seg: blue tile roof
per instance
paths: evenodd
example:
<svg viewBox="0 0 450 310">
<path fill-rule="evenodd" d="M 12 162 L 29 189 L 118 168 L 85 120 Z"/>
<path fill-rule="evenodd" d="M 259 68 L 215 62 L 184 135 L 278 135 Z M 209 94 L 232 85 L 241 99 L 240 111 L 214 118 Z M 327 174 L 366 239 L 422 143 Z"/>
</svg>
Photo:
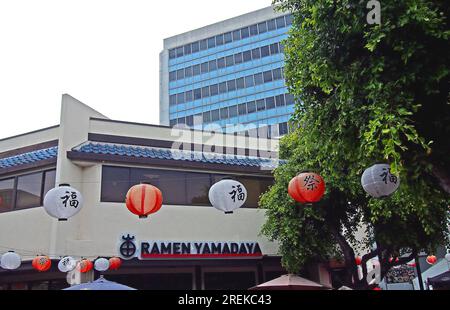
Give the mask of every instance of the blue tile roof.
<svg viewBox="0 0 450 310">
<path fill-rule="evenodd" d="M 48 159 L 57 158 L 58 147 L 56 146 L 54 147 L 48 148 L 29 152 L 5 158 L 0 159 L 0 168 L 7 168 L 33 163 L 44 160 Z"/>
<path fill-rule="evenodd" d="M 178 160 L 196 162 L 242 166 L 253 167 L 258 167 L 272 169 L 276 167 L 278 163 L 277 161 L 272 159 L 249 156 L 240 156 L 211 153 L 204 153 L 196 151 L 185 151 L 151 147 L 120 145 L 105 143 L 98 143 L 88 142 L 78 147 L 73 149 L 73 151 L 96 154 L 113 155 L 156 159 L 171 160 Z"/>
</svg>

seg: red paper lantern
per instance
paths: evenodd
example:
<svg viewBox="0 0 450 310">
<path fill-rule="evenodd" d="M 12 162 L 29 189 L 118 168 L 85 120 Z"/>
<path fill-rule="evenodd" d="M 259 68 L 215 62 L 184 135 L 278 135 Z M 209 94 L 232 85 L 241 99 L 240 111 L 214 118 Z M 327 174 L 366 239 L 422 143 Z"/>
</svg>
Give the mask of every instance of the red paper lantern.
<svg viewBox="0 0 450 310">
<path fill-rule="evenodd" d="M 362 261 L 362 258 L 358 256 L 358 257 L 355 258 L 355 261 L 356 265 L 361 265 Z"/>
<path fill-rule="evenodd" d="M 312 203 L 320 201 L 324 194 L 325 190 L 325 183 L 321 176 L 315 173 L 301 173 L 289 181 L 288 192 L 291 197 L 298 202 L 303 203 Z"/>
<path fill-rule="evenodd" d="M 50 269 L 51 265 L 51 261 L 49 257 L 41 255 L 36 257 L 32 260 L 32 267 L 40 272 L 44 272 Z"/>
<path fill-rule="evenodd" d="M 383 290 L 379 287 L 375 287 L 371 290 L 377 291 L 381 291 Z"/>
<path fill-rule="evenodd" d="M 152 185 L 146 184 L 140 184 L 134 186 L 130 188 L 126 196 L 126 205 L 129 210 L 133 213 L 139 216 L 139 218 L 146 218 L 150 214 L 157 212 L 161 208 L 163 199 L 161 191 L 156 187 Z"/>
<path fill-rule="evenodd" d="M 79 268 L 81 273 L 86 273 L 92 270 L 94 266 L 93 262 L 87 259 L 82 259 L 79 264 Z"/>
<path fill-rule="evenodd" d="M 433 255 L 431 255 L 426 258 L 426 262 L 431 265 L 434 265 L 437 261 L 437 257 Z"/>
<path fill-rule="evenodd" d="M 122 263 L 121 259 L 117 257 L 113 257 L 109 259 L 110 266 L 109 269 L 111 270 L 115 270 L 119 269 Z"/>
</svg>

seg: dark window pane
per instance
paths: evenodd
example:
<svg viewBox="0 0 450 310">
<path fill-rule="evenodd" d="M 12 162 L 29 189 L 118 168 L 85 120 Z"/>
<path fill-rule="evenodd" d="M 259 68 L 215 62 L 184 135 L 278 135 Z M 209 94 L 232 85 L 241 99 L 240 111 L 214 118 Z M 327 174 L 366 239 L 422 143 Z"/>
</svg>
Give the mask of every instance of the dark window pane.
<svg viewBox="0 0 450 310">
<path fill-rule="evenodd" d="M 218 84 L 214 84 L 210 86 L 210 95 L 213 96 L 218 95 L 219 91 L 218 88 Z"/>
<path fill-rule="evenodd" d="M 238 113 L 239 115 L 243 115 L 247 114 L 247 110 L 246 109 L 247 107 L 245 103 L 241 104 L 239 104 L 238 107 Z"/>
<path fill-rule="evenodd" d="M 253 75 L 249 75 L 251 76 L 246 76 L 245 79 L 245 87 L 250 87 L 254 86 L 254 82 Z"/>
<path fill-rule="evenodd" d="M 261 57 L 265 57 L 270 56 L 270 50 L 269 46 L 264 46 L 262 47 L 261 48 Z"/>
<path fill-rule="evenodd" d="M 260 34 L 267 32 L 267 26 L 266 22 L 263 22 L 258 24 L 258 29 Z"/>
<path fill-rule="evenodd" d="M 225 59 L 223 56 L 221 59 L 220 57 L 217 61 L 217 64 L 219 69 L 225 68 Z"/>
<path fill-rule="evenodd" d="M 45 174 L 44 186 L 43 197 L 45 197 L 45 194 L 51 189 L 55 187 L 56 175 L 56 170 L 49 170 L 51 171 L 46 171 Z"/>
<path fill-rule="evenodd" d="M 193 73 L 192 71 L 193 71 L 191 66 L 186 68 L 185 69 L 185 76 L 186 78 L 191 77 L 192 77 Z"/>
<path fill-rule="evenodd" d="M 200 43 L 200 50 L 202 51 L 207 49 L 207 40 L 205 39 L 203 40 L 201 40 Z"/>
<path fill-rule="evenodd" d="M 249 29 L 248 27 L 244 27 L 246 28 L 242 28 L 241 31 L 241 37 L 242 39 L 247 38 L 250 36 Z"/>
<path fill-rule="evenodd" d="M 286 24 L 286 25 L 290 26 L 288 25 L 292 25 L 292 16 L 293 15 L 289 14 L 285 16 Z"/>
<path fill-rule="evenodd" d="M 177 124 L 177 120 L 176 119 L 172 119 L 171 121 L 170 119 L 170 126 L 172 127 L 176 125 Z"/>
<path fill-rule="evenodd" d="M 209 90 L 209 86 L 205 86 L 207 87 L 203 87 L 202 90 L 202 98 L 205 98 L 210 96 Z"/>
<path fill-rule="evenodd" d="M 267 98 L 266 99 L 266 109 L 270 109 L 275 108 L 275 98 L 273 97 L 269 97 Z"/>
<path fill-rule="evenodd" d="M 270 51 L 272 55 L 280 53 L 279 52 L 279 48 L 278 43 L 273 43 L 275 44 L 271 44 L 270 47 Z"/>
<path fill-rule="evenodd" d="M 273 19 L 268 21 L 267 22 L 268 31 L 272 31 L 276 29 L 276 27 L 275 20 Z"/>
<path fill-rule="evenodd" d="M 274 80 L 278 80 L 282 79 L 282 75 L 281 68 L 277 68 L 279 69 L 274 69 L 273 72 L 273 78 Z"/>
<path fill-rule="evenodd" d="M 177 123 L 180 124 L 185 124 L 186 122 L 186 121 L 185 117 L 181 117 L 183 118 L 178 118 Z"/>
<path fill-rule="evenodd" d="M 246 51 L 244 52 L 243 53 L 243 58 L 244 62 L 252 61 L 251 60 L 251 51 Z"/>
<path fill-rule="evenodd" d="M 169 73 L 169 81 L 175 81 L 176 79 L 176 71 L 173 71 Z"/>
<path fill-rule="evenodd" d="M 263 75 L 262 73 L 258 73 L 254 75 L 255 86 L 256 85 L 264 84 L 263 83 Z"/>
<path fill-rule="evenodd" d="M 184 55 L 184 51 L 183 47 L 180 47 L 176 49 L 176 53 L 177 57 L 180 57 Z"/>
<path fill-rule="evenodd" d="M 184 69 L 180 69 L 178 70 L 177 71 L 177 80 L 184 79 Z"/>
<path fill-rule="evenodd" d="M 185 98 L 184 93 L 180 93 L 178 94 L 177 95 L 177 104 L 181 104 L 185 102 Z"/>
<path fill-rule="evenodd" d="M 237 89 L 241 89 L 245 88 L 245 84 L 243 76 L 242 78 L 237 79 L 236 82 Z"/>
<path fill-rule="evenodd" d="M 253 60 L 260 59 L 261 57 L 261 55 L 260 48 L 256 48 L 252 50 L 252 58 Z"/>
<path fill-rule="evenodd" d="M 227 87 L 229 92 L 236 90 L 236 81 L 234 80 L 229 80 L 231 81 L 227 81 Z"/>
<path fill-rule="evenodd" d="M 209 71 L 211 72 L 217 70 L 217 65 L 216 60 L 212 60 L 210 61 L 209 62 Z"/>
<path fill-rule="evenodd" d="M 294 96 L 290 94 L 285 94 L 285 99 L 286 105 L 289 105 L 294 104 Z"/>
<path fill-rule="evenodd" d="M 195 76 L 200 74 L 200 65 L 194 65 L 193 68 L 193 75 Z"/>
<path fill-rule="evenodd" d="M 208 112 L 204 112 L 203 115 L 203 121 L 204 123 L 212 121 L 211 120 L 211 116 L 210 111 L 206 111 Z"/>
<path fill-rule="evenodd" d="M 192 53 L 198 52 L 200 49 L 199 43 L 198 41 L 193 43 L 192 42 L 192 46 L 191 50 L 192 48 Z"/>
<path fill-rule="evenodd" d="M 241 35 L 240 30 L 236 30 L 234 31 L 233 32 L 233 41 L 236 41 L 241 39 Z"/>
<path fill-rule="evenodd" d="M 216 42 L 217 46 L 223 45 L 224 43 L 224 37 L 221 33 L 221 35 L 216 36 Z"/>
<path fill-rule="evenodd" d="M 258 28 L 256 24 L 251 26 L 250 27 L 250 35 L 253 36 L 258 35 Z"/>
<path fill-rule="evenodd" d="M 282 123 L 280 123 L 279 126 L 279 135 L 284 135 L 288 133 L 288 127 L 286 122 Z"/>
<path fill-rule="evenodd" d="M 243 57 L 242 53 L 239 53 L 234 55 L 234 60 L 235 64 L 239 64 L 243 62 Z"/>
<path fill-rule="evenodd" d="M 233 55 L 229 55 L 231 56 L 227 56 L 226 59 L 226 66 L 229 67 L 234 65 L 234 59 Z"/>
<path fill-rule="evenodd" d="M 219 84 L 219 93 L 222 94 L 227 92 L 227 87 L 226 82 L 223 82 Z"/>
<path fill-rule="evenodd" d="M 284 95 L 279 95 L 275 97 L 276 101 L 276 105 L 277 107 L 284 106 L 285 104 Z"/>
<path fill-rule="evenodd" d="M 169 104 L 171 105 L 175 105 L 176 103 L 176 95 L 170 95 L 169 100 Z"/>
<path fill-rule="evenodd" d="M 169 49 L 169 59 L 173 59 L 176 58 L 176 53 L 175 49 L 171 49 L 170 51 Z"/>
<path fill-rule="evenodd" d="M 214 48 L 216 45 L 215 41 L 215 37 L 211 37 L 213 38 L 209 38 L 208 41 L 208 48 Z"/>
<path fill-rule="evenodd" d="M 225 119 L 229 118 L 228 117 L 228 109 L 227 107 L 225 108 L 220 109 L 220 116 L 222 120 Z"/>
<path fill-rule="evenodd" d="M 186 172 L 186 184 L 187 204 L 198 205 L 202 205 L 206 206 L 210 204 L 208 197 L 209 189 L 211 186 L 211 178 L 210 174 L 204 173 L 194 173 Z M 191 279 L 192 282 L 192 276 Z"/>
<path fill-rule="evenodd" d="M 193 126 L 193 115 L 189 115 L 191 116 L 187 116 L 186 119 L 186 124 L 189 126 Z"/>
<path fill-rule="evenodd" d="M 272 72 L 270 69 L 269 71 L 265 71 L 263 74 L 264 78 L 264 83 L 271 82 L 272 80 Z"/>
<path fill-rule="evenodd" d="M 247 105 L 247 110 L 248 114 L 252 113 L 256 111 L 256 102 L 254 101 L 250 101 L 252 102 L 248 102 Z"/>
<path fill-rule="evenodd" d="M 206 62 L 207 63 L 202 63 L 201 66 L 201 73 L 204 74 L 204 73 L 208 73 L 208 63 Z"/>
<path fill-rule="evenodd" d="M 232 42 L 232 33 L 230 32 L 226 33 L 224 35 L 224 41 L 225 43 L 229 43 Z"/>
<path fill-rule="evenodd" d="M 101 195 L 101 202 L 123 202 L 130 187 L 130 168 L 117 167 L 103 166 L 102 169 Z"/>
<path fill-rule="evenodd" d="M 258 111 L 265 110 L 265 100 L 263 99 L 259 99 L 261 100 L 257 100 L 256 103 Z"/>
<path fill-rule="evenodd" d="M 212 121 L 218 121 L 220 118 L 220 110 L 218 109 L 211 111 L 211 115 Z"/>
<path fill-rule="evenodd" d="M 269 186 L 273 185 L 273 180 L 270 178 L 265 178 L 243 177 L 238 177 L 238 181 L 242 183 L 246 188 L 248 193 L 247 200 L 244 206 L 248 208 L 258 208 L 259 198 L 262 193 L 266 192 Z"/>
<path fill-rule="evenodd" d="M 276 20 L 276 24 L 278 29 L 283 28 L 287 25 L 285 25 L 285 20 L 283 15 L 282 17 L 277 18 Z"/>
<path fill-rule="evenodd" d="M 230 118 L 235 117 L 238 115 L 237 106 L 231 106 L 227 109 L 229 109 L 229 116 Z"/>
<path fill-rule="evenodd" d="M 12 210 L 13 206 L 13 202 L 14 182 L 14 178 L 10 178 L 12 179 L 1 180 L 0 183 L 0 212 L 3 212 Z"/>
<path fill-rule="evenodd" d="M 191 45 L 189 44 L 187 45 L 185 45 L 184 48 L 184 54 L 187 55 L 191 54 L 192 50 L 191 49 Z"/>
<path fill-rule="evenodd" d="M 189 92 L 188 90 L 185 94 L 185 101 L 187 102 L 191 102 L 193 99 L 193 92 L 191 89 Z"/>
<path fill-rule="evenodd" d="M 279 44 L 281 54 L 282 53 L 284 53 L 284 44 L 282 44 L 281 41 Z"/>
<path fill-rule="evenodd" d="M 194 92 L 194 100 L 202 99 L 201 98 L 201 89 L 199 88 L 197 89 L 195 89 Z"/>
</svg>

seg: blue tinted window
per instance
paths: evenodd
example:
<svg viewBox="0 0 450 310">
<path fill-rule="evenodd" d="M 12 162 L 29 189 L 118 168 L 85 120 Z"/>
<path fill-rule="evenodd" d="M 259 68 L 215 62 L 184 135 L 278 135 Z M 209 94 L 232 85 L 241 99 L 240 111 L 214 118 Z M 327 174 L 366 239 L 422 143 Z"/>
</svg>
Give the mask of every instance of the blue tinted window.
<svg viewBox="0 0 450 310">
<path fill-rule="evenodd" d="M 213 60 L 209 62 L 209 71 L 211 72 L 217 70 L 217 65 L 216 60 Z"/>
<path fill-rule="evenodd" d="M 276 102 L 276 106 L 278 107 L 286 105 L 285 104 L 285 100 L 284 95 L 279 95 L 275 97 Z"/>
<path fill-rule="evenodd" d="M 258 35 L 258 28 L 256 24 L 251 26 L 250 27 L 250 35 L 253 36 Z"/>
<path fill-rule="evenodd" d="M 265 22 L 261 22 L 263 23 L 259 23 L 258 26 L 258 30 L 260 34 L 267 32 L 267 23 Z"/>
<path fill-rule="evenodd" d="M 193 68 L 193 75 L 195 76 L 200 74 L 200 65 L 194 65 Z"/>
<path fill-rule="evenodd" d="M 206 62 L 207 63 L 202 63 L 201 66 L 201 73 L 204 74 L 204 73 L 208 73 L 208 63 Z"/>
<path fill-rule="evenodd" d="M 226 82 L 223 82 L 219 84 L 219 93 L 222 94 L 227 92 L 227 87 Z"/>
<path fill-rule="evenodd" d="M 273 78 L 274 80 L 278 80 L 282 79 L 282 77 L 281 68 L 276 68 L 278 69 L 274 69 L 273 72 Z"/>
<path fill-rule="evenodd" d="M 247 114 L 247 110 L 246 109 L 247 107 L 245 103 L 241 104 L 239 104 L 238 107 L 238 113 L 239 115 L 243 115 Z"/>
<path fill-rule="evenodd" d="M 218 84 L 212 84 L 214 85 L 210 85 L 210 95 L 213 96 L 217 95 L 219 93 L 218 88 Z"/>
<path fill-rule="evenodd" d="M 249 75 L 251 76 L 246 76 L 245 79 L 245 85 L 246 87 L 250 87 L 254 86 L 254 84 L 253 75 Z"/>
<path fill-rule="evenodd" d="M 275 98 L 273 97 L 269 97 L 267 98 L 266 99 L 266 108 L 269 109 L 275 108 Z"/>
<path fill-rule="evenodd" d="M 220 110 L 220 116 L 222 120 L 225 119 L 229 118 L 228 117 L 228 108 L 226 107 L 221 109 Z"/>
<path fill-rule="evenodd" d="M 208 41 L 208 48 L 214 48 L 216 45 L 215 41 L 215 37 L 211 37 L 213 38 L 209 38 Z"/>
<path fill-rule="evenodd" d="M 227 67 L 235 65 L 234 64 L 234 56 L 232 55 L 228 56 L 226 58 L 226 65 Z"/>
<path fill-rule="evenodd" d="M 170 95 L 169 100 L 169 104 L 171 105 L 175 105 L 176 103 L 176 95 Z"/>
<path fill-rule="evenodd" d="M 185 69 L 185 75 L 186 79 L 188 77 L 192 77 L 193 72 L 192 71 L 192 67 L 188 67 L 186 68 Z"/>
<path fill-rule="evenodd" d="M 270 70 L 268 71 L 263 72 L 263 75 L 264 83 L 271 82 L 272 80 L 272 71 Z"/>
<path fill-rule="evenodd" d="M 199 88 L 197 89 L 195 89 L 194 92 L 194 100 L 202 99 L 201 98 L 201 89 Z"/>
<path fill-rule="evenodd" d="M 269 46 L 264 46 L 262 47 L 261 48 L 261 57 L 265 57 L 270 56 L 270 50 Z"/>
<path fill-rule="evenodd" d="M 229 92 L 236 90 L 236 81 L 234 80 L 229 80 L 231 81 L 227 81 L 227 87 Z"/>
<path fill-rule="evenodd" d="M 243 57 L 242 53 L 239 53 L 234 55 L 234 60 L 235 64 L 239 64 L 243 62 Z"/>
<path fill-rule="evenodd" d="M 192 91 L 188 91 L 185 93 L 186 99 L 185 97 L 186 102 L 194 101 L 193 100 L 193 91 L 191 90 Z"/>
<path fill-rule="evenodd" d="M 180 104 L 184 103 L 185 101 L 184 93 L 180 93 L 178 94 L 177 95 L 177 103 Z"/>
<path fill-rule="evenodd" d="M 175 49 L 171 49 L 170 51 L 169 49 L 169 59 L 173 59 L 176 58 L 176 53 Z"/>
<path fill-rule="evenodd" d="M 257 100 L 256 103 L 258 111 L 265 110 L 265 100 L 263 99 L 259 99 L 261 100 Z"/>
<path fill-rule="evenodd" d="M 244 62 L 252 61 L 251 60 L 251 51 L 246 51 L 244 52 L 243 53 L 243 58 Z"/>
<path fill-rule="evenodd" d="M 279 135 L 284 135 L 288 133 L 288 127 L 287 122 L 284 122 L 279 124 Z"/>
<path fill-rule="evenodd" d="M 184 53 L 183 47 L 180 47 L 176 49 L 176 56 L 179 57 L 183 56 L 183 52 Z"/>
<path fill-rule="evenodd" d="M 187 45 L 185 45 L 184 48 L 184 55 L 188 55 L 191 54 L 192 50 L 191 49 L 191 45 L 189 44 Z"/>
<path fill-rule="evenodd" d="M 240 30 L 236 30 L 234 31 L 233 32 L 233 41 L 236 41 L 241 39 L 241 35 Z"/>
<path fill-rule="evenodd" d="M 169 73 L 169 81 L 175 81 L 176 79 L 176 71 L 173 71 Z"/>
<path fill-rule="evenodd" d="M 219 69 L 225 68 L 225 59 L 223 56 L 221 59 L 220 57 L 217 61 L 217 65 Z"/>
<path fill-rule="evenodd" d="M 207 40 L 205 39 L 203 40 L 201 40 L 200 43 L 200 50 L 202 50 L 202 51 L 207 49 Z"/>
<path fill-rule="evenodd" d="M 198 40 L 197 42 L 195 42 L 191 44 L 193 46 L 191 47 L 192 53 L 198 52 L 200 49 L 200 48 Z"/>
<path fill-rule="evenodd" d="M 181 117 L 183 118 L 178 118 L 177 123 L 180 124 L 185 124 L 185 117 Z"/>
<path fill-rule="evenodd" d="M 216 45 L 219 46 L 224 44 L 224 35 L 222 34 L 217 36 L 216 37 Z"/>
<path fill-rule="evenodd" d="M 275 21 L 274 19 L 267 21 L 267 25 L 268 31 L 271 31 L 276 30 L 276 26 Z"/>
<path fill-rule="evenodd" d="M 189 126 L 193 126 L 193 116 L 191 115 L 189 116 L 187 116 L 186 119 L 186 124 Z"/>
<path fill-rule="evenodd" d="M 283 15 L 282 17 L 277 18 L 276 20 L 276 24 L 278 29 L 283 28 L 287 25 L 285 25 L 285 20 Z"/>
<path fill-rule="evenodd" d="M 204 123 L 209 122 L 210 122 L 211 118 L 210 111 L 206 111 L 208 112 L 204 112 L 203 115 L 203 121 Z"/>
<path fill-rule="evenodd" d="M 260 59 L 261 57 L 261 53 L 260 48 L 256 48 L 252 50 L 252 58 L 253 60 Z"/>
<path fill-rule="evenodd" d="M 177 71 L 177 80 L 184 79 L 184 69 L 180 69 L 178 70 Z"/>
<path fill-rule="evenodd" d="M 241 38 L 244 39 L 249 37 L 250 36 L 249 29 L 248 27 L 244 27 L 246 28 L 242 28 L 241 31 Z"/>
<path fill-rule="evenodd" d="M 210 96 L 209 90 L 209 86 L 205 86 L 207 87 L 203 87 L 201 93 L 202 91 L 202 98 L 205 98 Z"/>
<path fill-rule="evenodd" d="M 238 115 L 237 106 L 232 106 L 228 108 L 229 112 L 229 116 L 230 118 L 234 117 Z"/>
<path fill-rule="evenodd" d="M 177 120 L 176 119 L 172 119 L 171 121 L 170 119 L 170 126 L 172 127 L 176 125 L 177 124 Z"/>
<path fill-rule="evenodd" d="M 218 109 L 211 111 L 211 117 L 212 121 L 216 121 L 220 120 L 220 110 Z"/>
<path fill-rule="evenodd" d="M 256 102 L 254 101 L 250 101 L 252 102 L 248 102 L 247 105 L 247 110 L 248 114 L 255 112 L 256 112 Z"/>
<path fill-rule="evenodd" d="M 224 35 L 224 41 L 225 43 L 229 43 L 232 42 L 232 33 L 230 32 L 226 33 Z"/>
<path fill-rule="evenodd" d="M 280 53 L 279 52 L 279 48 L 278 43 L 273 43 L 275 44 L 271 44 L 270 47 L 270 51 L 272 55 Z"/>
<path fill-rule="evenodd" d="M 263 84 L 263 74 L 261 73 L 257 73 L 259 74 L 255 74 L 254 77 L 255 85 L 258 85 Z"/>
<path fill-rule="evenodd" d="M 286 106 L 287 105 L 295 104 L 294 103 L 294 96 L 290 94 L 286 94 L 285 97 Z"/>
<path fill-rule="evenodd" d="M 289 14 L 285 16 L 286 24 L 287 26 L 288 24 L 288 26 L 292 24 L 292 16 L 293 15 Z"/>
<path fill-rule="evenodd" d="M 238 78 L 236 81 L 236 83 L 237 89 L 241 89 L 245 88 L 245 84 L 243 76 L 242 78 Z"/>
</svg>

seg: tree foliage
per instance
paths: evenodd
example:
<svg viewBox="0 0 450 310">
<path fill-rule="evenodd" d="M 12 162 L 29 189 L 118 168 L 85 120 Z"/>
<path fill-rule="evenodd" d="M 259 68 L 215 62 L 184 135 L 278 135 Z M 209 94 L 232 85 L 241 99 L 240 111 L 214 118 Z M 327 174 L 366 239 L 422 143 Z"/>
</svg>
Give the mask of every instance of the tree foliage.
<svg viewBox="0 0 450 310">
<path fill-rule="evenodd" d="M 450 70 L 449 19 L 450 3 L 445 0 L 381 0 L 381 25 L 367 24 L 367 1 L 333 0 L 277 0 L 273 2 L 281 9 L 293 13 L 293 25 L 285 45 L 286 66 L 285 77 L 289 90 L 296 98 L 296 109 L 291 121 L 292 132 L 281 140 L 280 157 L 288 161 L 274 171 L 275 183 L 261 198 L 261 205 L 267 209 L 267 220 L 262 231 L 268 237 L 279 242 L 284 265 L 290 272 L 296 272 L 310 261 L 324 260 L 338 256 L 344 257 L 347 269 L 347 285 L 364 288 L 367 284 L 357 279 L 355 253 L 364 249 L 363 264 L 372 257 L 379 255 L 383 275 L 393 266 L 410 260 L 421 250 L 431 253 L 439 246 L 448 243 L 450 176 L 450 109 L 449 100 Z M 374 199 L 367 196 L 361 187 L 360 179 L 364 169 L 378 162 L 390 163 L 392 172 L 400 176 L 401 184 L 397 192 L 386 199 Z M 312 170 L 321 174 L 327 185 L 327 192 L 322 202 L 311 206 L 298 205 L 288 196 L 287 187 L 289 180 L 302 170 Z M 409 257 L 390 262 L 391 257 L 398 257 L 409 252 Z M 357 238 L 361 229 L 366 229 L 365 239 Z"/>
</svg>

